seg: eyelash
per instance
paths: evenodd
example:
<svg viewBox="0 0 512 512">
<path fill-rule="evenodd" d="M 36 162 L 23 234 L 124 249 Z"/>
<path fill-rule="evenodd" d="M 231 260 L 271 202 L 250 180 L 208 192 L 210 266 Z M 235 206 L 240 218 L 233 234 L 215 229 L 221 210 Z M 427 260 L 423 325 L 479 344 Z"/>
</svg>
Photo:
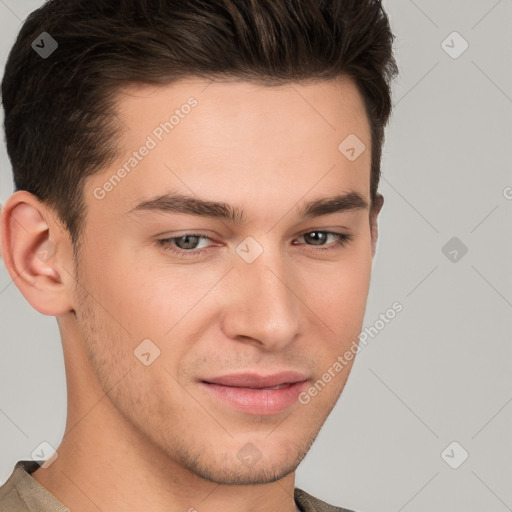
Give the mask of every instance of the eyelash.
<svg viewBox="0 0 512 512">
<path fill-rule="evenodd" d="M 164 250 L 183 257 L 193 257 L 202 254 L 210 249 L 211 247 L 204 248 L 199 250 L 193 249 L 186 250 L 173 248 L 172 241 L 191 236 L 211 240 L 211 238 L 198 233 L 187 233 L 178 237 L 171 237 L 157 240 L 158 245 L 164 248 Z M 336 236 L 337 240 L 326 247 L 324 246 L 318 246 L 321 247 L 312 251 L 313 252 L 323 252 L 337 249 L 346 245 L 354 238 L 352 234 L 332 232 L 332 231 L 313 230 L 302 234 L 301 237 L 312 233 L 319 233 Z"/>
</svg>

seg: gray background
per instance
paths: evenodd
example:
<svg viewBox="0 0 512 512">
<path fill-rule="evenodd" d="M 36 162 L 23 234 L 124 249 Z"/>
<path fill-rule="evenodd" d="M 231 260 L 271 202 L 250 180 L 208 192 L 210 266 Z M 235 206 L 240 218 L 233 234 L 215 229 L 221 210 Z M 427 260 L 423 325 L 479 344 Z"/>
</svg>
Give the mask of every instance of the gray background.
<svg viewBox="0 0 512 512">
<path fill-rule="evenodd" d="M 395 50 L 401 73 L 394 85 L 394 110 L 384 149 L 382 191 L 386 200 L 380 223 L 380 236 L 364 326 L 370 326 L 397 300 L 404 308 L 359 354 L 344 393 L 297 474 L 297 485 L 324 500 L 363 512 L 435 511 L 440 512 L 500 512 L 512 509 L 512 274 L 511 199 L 512 107 L 512 0 L 389 0 L 384 2 L 396 37 Z M 56 320 L 38 313 L 29 306 L 2 265 L 0 269 L 0 482 L 5 481 L 17 460 L 30 457 L 31 452 L 43 439 L 57 447 L 63 435 L 66 410 L 63 360 Z M 2 67 L 22 21 L 41 1 L 0 0 L 0 58 Z M 0 204 L 12 193 L 11 171 L 3 143 L 0 152 Z M 452 441 L 460 443 L 443 458 L 441 454 Z M 460 463 L 464 449 L 470 456 L 456 470 L 449 466 Z M 453 236 L 456 245 L 441 250 Z M 459 57 L 466 40 L 469 46 Z"/>
</svg>

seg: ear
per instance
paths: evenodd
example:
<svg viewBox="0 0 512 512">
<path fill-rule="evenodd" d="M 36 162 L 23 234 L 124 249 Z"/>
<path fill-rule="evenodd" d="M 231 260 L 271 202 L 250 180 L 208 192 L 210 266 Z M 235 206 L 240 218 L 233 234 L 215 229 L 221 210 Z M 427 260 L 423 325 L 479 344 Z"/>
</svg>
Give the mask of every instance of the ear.
<svg viewBox="0 0 512 512">
<path fill-rule="evenodd" d="M 1 250 L 5 265 L 13 281 L 26 299 L 37 311 L 45 315 L 58 316 L 73 310 L 71 300 L 74 281 L 73 273 L 74 266 L 71 242 L 68 232 L 56 221 L 52 211 L 35 196 L 26 191 L 17 191 L 8 198 L 1 211 L 0 220 Z"/>
<path fill-rule="evenodd" d="M 371 238 L 372 254 L 372 258 L 375 256 L 377 240 L 378 238 L 378 224 L 377 220 L 384 203 L 384 198 L 381 194 L 377 193 L 376 196 L 375 201 L 372 203 L 370 211 L 370 222 Z"/>
</svg>

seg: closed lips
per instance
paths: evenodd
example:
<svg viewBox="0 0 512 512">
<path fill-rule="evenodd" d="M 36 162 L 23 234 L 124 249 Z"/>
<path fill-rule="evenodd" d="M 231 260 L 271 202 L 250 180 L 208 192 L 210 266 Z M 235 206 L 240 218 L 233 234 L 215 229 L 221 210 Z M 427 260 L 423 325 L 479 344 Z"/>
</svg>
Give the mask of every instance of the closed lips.
<svg viewBox="0 0 512 512">
<path fill-rule="evenodd" d="M 273 415 L 282 412 L 297 403 L 298 396 L 307 384 L 307 375 L 293 371 L 285 371 L 269 375 L 263 375 L 254 373 L 236 374 L 206 379 L 201 382 L 205 389 L 216 402 L 224 404 L 246 414 L 259 415 Z"/>
</svg>

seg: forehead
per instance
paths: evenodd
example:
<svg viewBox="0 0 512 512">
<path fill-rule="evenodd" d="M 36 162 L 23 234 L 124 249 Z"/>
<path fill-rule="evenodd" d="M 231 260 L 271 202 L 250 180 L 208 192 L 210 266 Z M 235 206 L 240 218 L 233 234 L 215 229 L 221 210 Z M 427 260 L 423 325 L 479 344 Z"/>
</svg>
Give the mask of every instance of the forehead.
<svg viewBox="0 0 512 512">
<path fill-rule="evenodd" d="M 194 125 L 198 128 L 201 122 L 204 129 L 212 122 L 217 124 L 224 123 L 223 129 L 242 125 L 246 128 L 262 129 L 261 122 L 267 119 L 275 121 L 284 114 L 282 121 L 286 125 L 286 120 L 301 119 L 305 123 L 311 123 L 313 129 L 336 131 L 344 125 L 350 124 L 361 131 L 368 127 L 368 121 L 362 98 L 353 80 L 346 76 L 342 76 L 335 79 L 285 83 L 280 85 L 267 86 L 242 80 L 205 80 L 197 78 L 182 79 L 167 85 L 132 84 L 118 91 L 116 105 L 117 113 L 127 129 L 125 136 L 129 139 L 133 128 L 141 129 L 147 132 L 152 129 L 154 120 L 169 120 L 174 112 L 183 120 L 183 108 L 193 97 L 199 104 L 193 110 Z M 271 132 L 272 126 L 266 125 L 266 131 Z"/>
<path fill-rule="evenodd" d="M 119 92 L 116 110 L 122 124 L 121 136 L 117 142 L 122 150 L 118 159 L 101 173 L 93 176 L 87 186 L 89 198 L 95 188 L 107 189 L 104 198 L 95 207 L 125 213 L 142 200 L 172 190 L 209 199 L 229 202 L 236 198 L 269 207 L 283 202 L 286 196 L 296 200 L 305 194 L 325 191 L 330 193 L 355 190 L 368 199 L 370 171 L 370 129 L 362 98 L 353 82 L 345 77 L 340 79 L 306 83 L 293 83 L 271 87 L 242 81 L 213 82 L 199 79 L 182 80 L 166 86 L 133 85 Z"/>
</svg>

